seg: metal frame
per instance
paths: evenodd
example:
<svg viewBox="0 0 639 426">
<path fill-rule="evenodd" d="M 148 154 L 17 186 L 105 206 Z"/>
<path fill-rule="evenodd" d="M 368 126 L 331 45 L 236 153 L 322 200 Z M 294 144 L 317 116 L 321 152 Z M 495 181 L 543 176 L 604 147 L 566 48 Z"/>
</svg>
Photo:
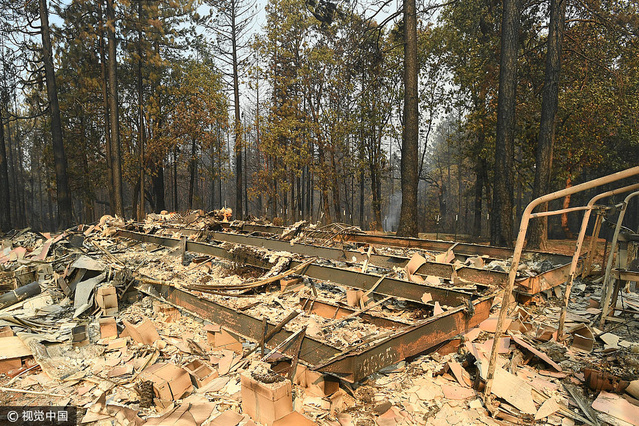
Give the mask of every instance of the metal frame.
<svg viewBox="0 0 639 426">
<path fill-rule="evenodd" d="M 568 188 L 545 195 L 530 202 L 523 213 L 509 273 L 509 281 L 502 300 L 492 348 L 486 380 L 485 394 L 486 398 L 490 395 L 496 366 L 497 350 L 498 342 L 504 331 L 504 323 L 512 295 L 516 276 L 527 232 L 529 221 L 535 207 L 552 200 L 557 199 L 583 191 L 630 177 L 639 175 L 639 166 L 609 175 Z M 581 248 L 579 243 L 571 262 L 570 279 L 571 283 L 574 278 L 577 262 Z M 582 228 L 580 232 L 581 241 L 585 233 L 585 228 L 582 221 Z M 569 298 L 569 289 L 567 285 L 566 294 Z M 586 210 L 589 219 L 589 213 L 592 209 Z"/>
<path fill-rule="evenodd" d="M 374 235 L 366 234 L 346 233 L 337 235 L 334 239 L 344 242 L 377 245 L 381 245 L 389 247 L 416 248 L 429 251 L 440 252 L 445 252 L 451 249 L 455 251 L 456 255 L 469 256 L 480 256 L 487 255 L 491 258 L 498 259 L 508 259 L 512 254 L 512 250 L 506 248 L 476 244 L 424 239 L 405 237 L 399 237 L 384 235 Z M 272 225 L 242 224 L 238 226 L 229 226 L 233 229 L 237 229 L 243 232 L 256 232 L 277 234 L 281 234 L 285 228 Z M 525 253 L 539 254 L 549 259 L 552 259 L 559 263 L 563 261 L 568 261 L 570 257 L 559 254 L 540 251 L 528 251 Z M 324 233 L 321 231 L 312 231 L 315 233 Z"/>
<path fill-rule="evenodd" d="M 164 230 L 185 235 L 205 235 L 213 240 L 253 246 L 278 251 L 284 251 L 309 256 L 318 256 L 324 258 L 347 263 L 363 263 L 367 261 L 371 265 L 391 269 L 395 267 L 403 267 L 411 260 L 407 257 L 378 254 L 368 255 L 359 251 L 297 243 L 291 244 L 290 242 L 249 235 L 223 232 L 204 232 L 200 230 L 185 228 L 160 228 L 159 232 Z M 427 261 L 416 271 L 417 274 L 444 278 L 455 282 L 459 279 L 477 284 L 506 286 L 508 282 L 508 273 L 467 266 L 456 268 L 453 264 Z M 571 257 L 543 252 L 526 252 L 530 254 L 538 254 L 552 261 L 566 263 L 536 276 L 517 279 L 517 291 L 523 296 L 532 296 L 544 290 L 550 289 L 565 282 L 570 267 L 568 261 Z M 478 253 L 485 249 L 492 253 L 496 248 L 501 252 L 501 248 L 467 244 L 462 244 L 461 248 L 470 247 Z M 442 247 L 449 249 L 459 247 L 461 244 L 445 243 Z M 421 240 L 393 238 L 397 241 L 421 241 Z M 139 228 L 143 224 L 133 225 Z"/>
<path fill-rule="evenodd" d="M 600 326 L 603 326 L 604 323 L 611 310 L 610 307 L 610 303 L 613 291 L 612 285 L 611 274 L 615 248 L 617 246 L 619 235 L 628 204 L 631 199 L 639 195 L 639 190 L 628 195 L 622 204 L 613 236 L 611 244 L 611 249 L 608 257 L 603 284 L 603 291 L 604 291 L 601 305 L 602 311 L 601 315 Z"/>
<path fill-rule="evenodd" d="M 442 305 L 457 306 L 461 305 L 468 306 L 469 301 L 477 297 L 476 293 L 418 283 L 340 268 L 313 263 L 305 268 L 302 275 L 315 279 L 329 281 L 339 285 L 365 290 L 370 290 L 373 286 L 377 285 L 374 293 L 410 300 L 419 303 L 423 303 L 421 299 L 424 293 L 430 293 L 434 301 L 439 301 Z M 191 241 L 186 241 L 186 251 L 209 255 L 263 268 L 268 268 L 272 265 L 260 258 L 244 251 L 229 252 L 224 248 L 208 244 Z M 178 247 L 181 240 L 173 238 L 156 236 L 128 231 L 120 230 L 114 235 L 139 241 L 172 247 Z M 290 264 L 291 269 L 304 263 L 303 262 L 293 260 Z"/>
<path fill-rule="evenodd" d="M 369 375 L 385 367 L 430 349 L 476 326 L 489 316 L 493 295 L 481 297 L 473 302 L 473 314 L 469 315 L 464 307 L 459 307 L 404 327 L 388 335 L 381 334 L 379 339 L 353 346 L 343 351 L 304 334 L 299 351 L 299 358 L 314 370 L 335 375 L 351 383 L 360 381 Z M 195 316 L 220 324 L 232 333 L 254 341 L 259 342 L 264 333 L 262 320 L 245 313 L 199 297 L 193 294 L 171 286 L 154 284 L 143 284 L 136 287 L 142 292 L 185 310 Z M 295 332 L 281 329 L 267 343 L 267 347 L 276 347 L 291 337 Z M 291 356 L 296 356 L 295 348 L 289 347 L 281 352 Z M 267 322 L 269 328 L 276 325 Z"/>
</svg>

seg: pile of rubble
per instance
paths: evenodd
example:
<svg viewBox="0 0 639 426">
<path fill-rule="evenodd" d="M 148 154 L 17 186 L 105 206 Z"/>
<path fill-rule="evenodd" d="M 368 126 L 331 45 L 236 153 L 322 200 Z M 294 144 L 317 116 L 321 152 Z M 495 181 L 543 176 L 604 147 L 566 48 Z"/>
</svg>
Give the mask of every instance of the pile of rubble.
<svg viewBox="0 0 639 426">
<path fill-rule="evenodd" d="M 4 406 L 27 407 L 77 407 L 78 424 L 216 425 L 291 424 L 369 425 L 422 424 L 635 424 L 639 414 L 639 335 L 639 298 L 632 292 L 623 294 L 623 311 L 603 330 L 597 328 L 599 284 L 587 280 L 576 284 L 566 322 L 567 336 L 556 336 L 561 289 L 543 291 L 527 307 L 513 305 L 506 333 L 498 342 L 497 369 L 489 397 L 483 391 L 494 336 L 496 311 L 501 299 L 498 287 L 419 274 L 420 267 L 429 260 L 464 267 L 509 270 L 508 259 L 426 252 L 422 250 L 378 248 L 377 253 L 412 260 L 403 267 L 383 268 L 373 264 L 372 249 L 363 248 L 363 262 L 322 258 L 228 243 L 197 246 L 212 253 L 229 253 L 226 258 L 189 250 L 191 242 L 210 240 L 204 230 L 233 231 L 225 224 L 231 212 L 221 211 L 211 213 L 149 215 L 145 224 L 132 224 L 106 215 L 98 224 L 78 226 L 56 236 L 24 230 L 4 236 L 0 256 L 0 358 L 0 403 Z M 556 268 L 551 260 L 532 257 L 520 271 L 523 278 Z M 279 240 L 291 245 L 301 244 L 298 226 L 285 231 Z M 174 236 L 126 238 L 121 229 L 134 227 L 150 234 Z M 392 286 L 400 286 L 417 294 L 396 295 Z M 237 263 L 236 258 L 251 258 L 252 266 Z M 418 331 L 422 333 L 412 340 L 404 337 Z M 182 299 L 167 297 L 176 291 Z"/>
</svg>

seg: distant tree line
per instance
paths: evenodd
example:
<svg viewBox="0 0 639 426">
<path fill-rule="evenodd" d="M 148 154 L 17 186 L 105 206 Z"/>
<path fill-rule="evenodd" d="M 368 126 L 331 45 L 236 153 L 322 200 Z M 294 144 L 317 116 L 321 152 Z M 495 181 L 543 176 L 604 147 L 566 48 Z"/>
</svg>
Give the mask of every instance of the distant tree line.
<svg viewBox="0 0 639 426">
<path fill-rule="evenodd" d="M 0 228 L 62 229 L 79 222 L 91 222 L 108 213 L 141 220 L 149 211 L 233 208 L 235 218 L 264 217 L 286 225 L 298 220 L 347 223 L 374 230 L 398 231 L 402 236 L 428 232 L 489 238 L 493 244 L 511 245 L 523 207 L 534 197 L 639 164 L 639 11 L 633 2 L 486 0 L 456 1 L 424 4 L 408 0 L 396 11 L 391 2 L 340 2 L 297 0 L 269 0 L 263 17 L 253 0 L 140 0 L 135 2 L 74 0 L 52 4 L 44 0 L 22 3 L 0 0 L 0 120 Z M 572 216 L 533 223 L 530 245 L 543 248 L 547 235 L 568 236 L 574 228 Z"/>
</svg>

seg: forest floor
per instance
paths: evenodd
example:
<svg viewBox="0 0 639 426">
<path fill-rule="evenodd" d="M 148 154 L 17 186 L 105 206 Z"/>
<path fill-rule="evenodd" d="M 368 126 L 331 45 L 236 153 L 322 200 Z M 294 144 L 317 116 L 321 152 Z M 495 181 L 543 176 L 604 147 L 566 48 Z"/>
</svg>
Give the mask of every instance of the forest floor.
<svg viewBox="0 0 639 426">
<path fill-rule="evenodd" d="M 540 293 L 525 304 L 511 306 L 507 333 L 500 339 L 496 378 L 488 400 L 482 394 L 501 296 L 497 287 L 487 290 L 494 298 L 488 317 L 460 333 L 443 346 L 391 363 L 355 383 L 317 372 L 303 359 L 291 375 L 288 371 L 296 359 L 288 348 L 264 357 L 254 341 L 233 334 L 234 323 L 215 323 L 193 304 L 188 310 L 153 292 L 151 288 L 171 288 L 192 294 L 198 299 L 277 324 L 293 311 L 297 315 L 283 327 L 290 334 L 304 330 L 306 336 L 344 351 L 381 341 L 389 332 L 374 319 L 413 324 L 417 314 L 438 318 L 456 312 L 455 307 L 428 301 L 421 305 L 396 298 L 378 297 L 376 303 L 349 300 L 355 293 L 345 285 L 291 273 L 305 271 L 288 265 L 298 257 L 282 252 L 252 250 L 273 265 L 266 273 L 257 268 L 181 249 L 117 236 L 118 229 L 134 226 L 106 216 L 98 225 L 80 226 L 58 236 L 24 231 L 5 236 L 0 257 L 0 285 L 14 287 L 37 280 L 41 291 L 9 306 L 0 298 L 0 405 L 15 407 L 23 419 L 57 407 L 57 412 L 77 407 L 77 420 L 83 424 L 187 425 L 318 424 L 334 425 L 577 424 L 636 424 L 639 412 L 639 321 L 639 298 L 633 290 L 623 291 L 618 304 L 626 310 L 599 328 L 601 274 L 575 282 L 567 317 L 566 340 L 558 343 L 556 331 L 562 300 L 563 285 Z M 145 233 L 203 241 L 207 228 L 219 227 L 218 218 L 175 219 L 155 215 L 135 227 Z M 365 271 L 366 265 L 313 258 L 313 263 L 351 271 Z M 312 305 L 338 305 L 357 314 L 341 317 L 321 315 Z M 575 241 L 550 240 L 549 251 L 571 256 Z M 379 248 L 378 252 L 415 258 L 416 250 Z M 402 267 L 384 272 L 401 280 L 414 279 Z M 301 225 L 291 241 L 317 243 L 318 237 L 304 239 Z M 441 278 L 436 284 L 452 291 L 460 286 Z M 241 248 L 225 242 L 220 246 L 232 254 Z M 594 263 L 601 264 L 604 244 L 602 239 Z M 269 236 L 272 241 L 286 240 L 286 228 L 280 236 Z M 439 254 L 419 251 L 426 260 Z M 461 268 L 460 256 L 447 259 Z M 466 283 L 466 291 L 479 291 L 477 287 Z M 492 262 L 507 268 L 507 259 Z"/>
</svg>

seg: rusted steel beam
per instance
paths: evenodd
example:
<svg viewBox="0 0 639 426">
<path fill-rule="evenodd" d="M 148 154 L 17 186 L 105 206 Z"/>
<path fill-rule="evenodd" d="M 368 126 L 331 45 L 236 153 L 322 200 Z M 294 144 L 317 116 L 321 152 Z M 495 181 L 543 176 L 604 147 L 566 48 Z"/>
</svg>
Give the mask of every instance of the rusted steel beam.
<svg viewBox="0 0 639 426">
<path fill-rule="evenodd" d="M 355 382 L 383 368 L 420 353 L 476 326 L 482 321 L 488 317 L 492 303 L 492 296 L 486 296 L 474 302 L 474 314 L 469 316 L 464 307 L 460 307 L 419 322 L 384 339 L 367 348 L 342 354 L 316 368 L 320 371 L 337 375 L 348 381 Z"/>
<path fill-rule="evenodd" d="M 550 270 L 536 276 L 516 280 L 515 284 L 516 286 L 515 291 L 522 296 L 534 296 L 542 291 L 549 290 L 559 285 L 566 283 L 569 278 L 571 266 L 570 264 L 566 264 Z"/>
<path fill-rule="evenodd" d="M 473 293 L 422 284 L 386 277 L 377 286 L 374 293 L 401 298 L 415 302 L 422 303 L 422 296 L 426 293 L 430 293 L 432 300 L 450 306 L 468 305 L 469 301 L 475 297 Z M 369 290 L 380 280 L 381 276 L 323 265 L 311 264 L 306 269 L 303 275 L 313 278 L 349 287 L 361 289 L 365 291 Z M 290 266 L 294 267 L 302 263 L 298 261 L 292 261 Z"/>
<path fill-rule="evenodd" d="M 473 293 L 416 283 L 387 277 L 383 279 L 376 288 L 375 293 L 401 298 L 421 303 L 421 299 L 424 293 L 430 293 L 432 300 L 437 301 L 444 305 L 453 306 L 466 305 L 475 296 Z M 380 280 L 380 276 L 330 266 L 311 264 L 304 271 L 303 275 L 315 279 L 329 281 L 339 285 L 361 289 L 368 290 Z M 248 252 L 240 250 L 230 252 L 221 247 L 199 242 L 187 241 L 186 250 L 192 252 L 209 255 L 255 266 L 267 268 L 271 266 L 266 261 L 252 255 Z M 179 239 L 156 236 L 120 230 L 115 235 L 140 241 L 175 247 L 180 243 Z M 290 268 L 296 267 L 303 262 L 297 261 L 291 261 Z"/>
<path fill-rule="evenodd" d="M 386 268 L 403 267 L 408 263 L 409 259 L 405 257 L 373 254 L 369 257 L 364 253 L 353 250 L 344 250 L 336 248 L 297 243 L 291 244 L 290 242 L 240 234 L 236 234 L 220 232 L 207 232 L 206 235 L 211 239 L 218 241 L 247 245 L 263 248 L 275 251 L 285 251 L 310 256 L 315 256 L 337 261 L 355 263 L 362 263 L 368 259 L 370 264 Z"/>
<path fill-rule="evenodd" d="M 222 305 L 213 301 L 201 298 L 192 293 L 171 286 L 152 284 L 142 284 L 137 287 L 139 291 L 165 300 L 184 309 L 197 317 L 219 324 L 231 332 L 252 341 L 260 341 L 263 333 L 262 320 L 240 311 Z M 306 335 L 302 343 L 303 360 L 310 365 L 318 364 L 340 353 L 341 350 Z M 268 347 L 275 347 L 291 336 L 294 333 L 283 329 L 272 336 L 268 343 Z M 278 324 L 267 321 L 269 328 L 273 328 Z"/>
<path fill-rule="evenodd" d="M 317 256 L 332 260 L 345 262 L 362 263 L 367 259 L 366 254 L 355 250 L 344 250 L 337 248 L 295 243 L 293 246 L 288 242 L 241 234 L 234 234 L 222 232 L 208 232 L 207 235 L 214 240 L 254 246 L 277 251 L 285 251 L 310 256 Z M 466 266 L 455 268 L 453 264 L 427 261 L 416 271 L 416 274 L 439 277 L 453 281 L 457 278 L 477 284 L 504 286 L 508 283 L 508 273 L 504 272 Z M 555 269 L 560 269 L 560 271 L 551 270 L 530 278 L 519 278 L 516 283 L 518 292 L 524 295 L 534 295 L 544 290 L 552 288 L 565 282 L 567 277 L 562 272 L 567 268 L 563 265 Z M 371 254 L 368 262 L 372 265 L 385 268 L 404 267 L 409 261 L 408 257 Z M 567 262 L 568 256 L 549 253 L 543 253 L 543 258 L 555 263 Z M 192 235 L 203 231 L 184 228 L 162 228 L 169 231 L 186 235 Z M 454 250 L 461 246 L 457 244 Z"/>
<path fill-rule="evenodd" d="M 452 248 L 456 255 L 473 256 L 482 256 L 486 255 L 491 258 L 500 259 L 507 259 L 512 257 L 513 251 L 506 248 L 467 243 L 457 243 L 450 241 L 430 240 L 414 238 L 408 238 L 383 235 L 378 235 L 347 233 L 339 235 L 335 238 L 341 241 L 365 244 L 369 244 L 408 248 L 418 248 L 424 250 L 438 252 L 444 252 Z M 233 228 L 246 232 L 260 232 L 277 234 L 281 234 L 285 228 L 271 225 L 241 224 L 243 225 Z M 539 251 L 527 251 L 526 254 L 538 254 L 555 263 L 566 263 L 570 262 L 570 256 Z M 318 233 L 322 231 L 312 231 Z"/>
<path fill-rule="evenodd" d="M 207 236 L 214 240 L 254 246 L 277 251 L 285 251 L 310 256 L 317 256 L 327 259 L 345 262 L 362 263 L 368 259 L 370 265 L 391 269 L 395 267 L 404 267 L 411 260 L 406 257 L 375 254 L 368 256 L 364 253 L 353 250 L 344 250 L 337 248 L 296 243 L 292 245 L 288 242 L 260 237 L 251 236 L 243 234 L 235 234 L 220 232 L 207 232 Z M 427 261 L 415 272 L 418 274 L 439 277 L 453 281 L 457 277 L 474 283 L 490 285 L 504 285 L 507 281 L 509 275 L 505 272 L 495 271 L 467 266 L 456 269 L 452 264 L 431 261 Z M 163 228 L 171 232 L 192 235 L 202 231 L 185 228 Z"/>
<path fill-rule="evenodd" d="M 405 327 L 378 342 L 368 344 L 364 349 L 345 352 L 328 344 L 305 335 L 302 340 L 299 356 L 301 360 L 316 370 L 337 375 L 350 382 L 357 382 L 380 369 L 409 357 L 425 351 L 475 326 L 488 317 L 493 296 L 487 296 L 475 301 L 473 315 L 468 315 L 466 307 L 460 307 Z M 193 294 L 171 286 L 152 284 L 141 284 L 137 288 L 142 292 L 179 307 L 198 317 L 219 324 L 232 333 L 253 341 L 260 341 L 263 331 L 262 320 L 237 310 L 226 307 L 213 301 L 201 298 Z M 275 347 L 290 337 L 294 333 L 283 328 L 269 340 L 268 347 Z M 295 356 L 296 349 L 291 347 L 283 352 L 290 356 Z M 275 327 L 276 323 L 268 323 L 270 327 Z"/>
<path fill-rule="evenodd" d="M 332 318 L 337 320 L 351 315 L 357 311 L 347 306 L 306 298 L 300 298 L 300 304 L 306 312 L 315 314 L 325 318 L 331 319 Z M 383 328 L 392 328 L 405 327 L 411 325 L 404 322 L 398 321 L 365 312 L 358 316 L 365 321 Z M 432 309 L 429 310 L 432 314 Z"/>
</svg>

